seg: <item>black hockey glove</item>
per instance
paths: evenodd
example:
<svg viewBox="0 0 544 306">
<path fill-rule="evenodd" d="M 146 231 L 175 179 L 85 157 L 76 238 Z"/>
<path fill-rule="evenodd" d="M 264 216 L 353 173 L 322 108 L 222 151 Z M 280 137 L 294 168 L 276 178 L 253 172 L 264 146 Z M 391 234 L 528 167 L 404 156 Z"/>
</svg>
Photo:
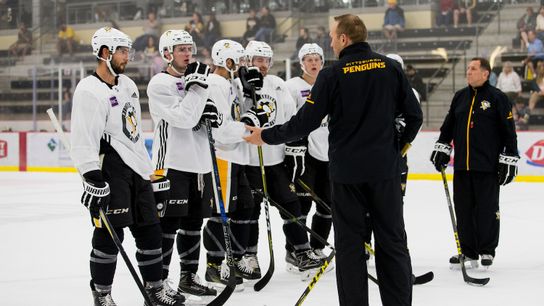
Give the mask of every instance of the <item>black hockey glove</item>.
<svg viewBox="0 0 544 306">
<path fill-rule="evenodd" d="M 518 171 L 517 164 L 519 157 L 517 156 L 502 154 L 499 155 L 498 175 L 499 185 L 503 186 L 513 181 L 516 176 Z"/>
<path fill-rule="evenodd" d="M 252 86 L 256 90 L 260 90 L 263 86 L 263 76 L 257 67 L 252 67 L 248 68 L 241 66 L 238 71 L 238 75 L 241 82 L 244 95 L 246 97 L 252 98 Z"/>
<path fill-rule="evenodd" d="M 218 128 L 220 124 L 219 116 L 217 108 L 214 103 L 211 99 L 207 99 L 206 104 L 201 117 L 200 122 L 205 122 L 205 120 L 209 120 L 212 127 L 214 128 Z"/>
<path fill-rule="evenodd" d="M 169 200 L 170 196 L 170 182 L 167 178 L 163 176 L 159 176 L 159 178 L 151 183 L 153 189 L 156 206 L 159 217 L 163 217 L 165 215 L 167 204 Z"/>
<path fill-rule="evenodd" d="M 302 140 L 286 144 L 285 151 L 285 155 L 284 164 L 287 170 L 292 182 L 295 182 L 295 180 L 303 175 L 305 171 L 305 157 L 307 150 L 307 140 Z"/>
<path fill-rule="evenodd" d="M 401 136 L 404 132 L 406 124 L 405 121 L 404 117 L 401 115 L 400 115 L 395 118 L 395 127 L 400 139 L 400 134 Z"/>
<path fill-rule="evenodd" d="M 446 167 L 450 160 L 450 156 L 452 149 L 452 148 L 449 144 L 445 144 L 440 142 L 436 142 L 430 159 L 431 161 L 434 165 L 436 170 L 440 172 L 442 171 L 442 169 Z"/>
<path fill-rule="evenodd" d="M 240 121 L 244 123 L 249 126 L 259 127 L 263 128 L 264 127 L 268 127 L 269 123 L 270 109 L 267 107 L 260 106 L 257 108 L 253 106 L 245 113 L 241 116 Z"/>
<path fill-rule="evenodd" d="M 100 170 L 93 170 L 83 174 L 84 179 L 83 183 L 84 191 L 81 200 L 82 204 L 88 209 L 92 218 L 93 226 L 101 228 L 101 222 L 99 212 L 102 208 L 105 214 L 107 212 L 111 197 L 110 196 L 110 188 L 108 183 L 104 180 Z"/>
<path fill-rule="evenodd" d="M 208 87 L 207 81 L 207 77 L 209 73 L 209 69 L 208 65 L 198 62 L 194 62 L 192 63 L 188 64 L 184 74 L 185 78 L 185 89 L 187 92 L 192 85 L 196 84 L 204 88 Z"/>
</svg>

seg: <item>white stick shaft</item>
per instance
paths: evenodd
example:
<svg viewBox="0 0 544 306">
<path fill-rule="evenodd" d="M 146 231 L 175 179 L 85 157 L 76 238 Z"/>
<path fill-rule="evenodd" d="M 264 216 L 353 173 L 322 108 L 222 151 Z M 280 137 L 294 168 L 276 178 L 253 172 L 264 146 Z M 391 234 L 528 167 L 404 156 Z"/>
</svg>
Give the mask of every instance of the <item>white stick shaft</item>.
<svg viewBox="0 0 544 306">
<path fill-rule="evenodd" d="M 69 151 L 71 147 L 70 146 L 70 142 L 63 130 L 61 125 L 52 108 L 50 108 L 45 112 L 47 112 L 60 140 L 65 148 Z"/>
</svg>

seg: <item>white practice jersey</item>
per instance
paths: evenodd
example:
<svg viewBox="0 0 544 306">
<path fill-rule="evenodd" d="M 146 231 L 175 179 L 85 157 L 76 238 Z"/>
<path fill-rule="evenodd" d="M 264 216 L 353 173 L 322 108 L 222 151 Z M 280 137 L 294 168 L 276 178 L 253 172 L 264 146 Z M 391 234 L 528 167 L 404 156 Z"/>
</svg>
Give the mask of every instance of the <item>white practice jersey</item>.
<svg viewBox="0 0 544 306">
<path fill-rule="evenodd" d="M 328 154 L 329 144 L 328 139 L 329 135 L 328 124 L 328 115 L 322 121 L 321 126 L 309 134 L 308 139 L 308 153 L 317 160 L 328 162 L 329 161 Z M 306 99 L 310 94 L 313 85 L 311 85 L 300 77 L 295 77 L 285 82 L 291 95 L 296 102 L 298 111 L 305 103 Z"/>
<path fill-rule="evenodd" d="M 151 162 L 145 146 L 141 128 L 141 109 L 139 101 L 139 93 L 136 85 L 131 79 L 124 75 L 119 75 L 116 86 L 111 87 L 95 75 L 90 75 L 79 82 L 74 92 L 71 119 L 71 156 L 75 166 L 81 174 L 94 170 L 100 170 L 99 157 L 101 139 L 109 143 L 120 156 L 124 163 L 146 180 L 150 179 L 152 172 Z"/>
<path fill-rule="evenodd" d="M 288 121 L 296 112 L 296 104 L 291 96 L 285 83 L 281 78 L 273 75 L 268 75 L 264 77 L 263 88 L 256 92 L 260 97 L 259 104 L 268 103 L 270 108 L 273 110 L 269 118 L 270 126 L 282 124 Z M 265 144 L 262 146 L 263 154 L 263 161 L 265 166 L 271 166 L 283 162 L 285 154 L 284 152 L 285 148 L 285 144 L 277 145 L 271 145 Z M 250 165 L 255 166 L 259 165 L 258 153 L 257 146 L 250 147 Z"/>
<path fill-rule="evenodd" d="M 149 100 L 149 110 L 155 126 L 153 144 L 152 159 L 155 170 L 169 169 L 202 174 L 211 172 L 212 168 L 211 157 L 209 153 L 209 145 L 205 125 L 198 125 L 208 97 L 208 90 L 196 85 L 191 87 L 187 93 L 185 89 L 184 77 L 176 77 L 164 72 L 154 75 L 147 86 L 147 93 Z"/>
<path fill-rule="evenodd" d="M 249 165 L 249 155 L 250 145 L 244 141 L 243 136 L 250 134 L 245 128 L 244 123 L 240 122 L 241 109 L 239 97 L 242 97 L 239 82 L 232 83 L 223 77 L 216 74 L 209 74 L 208 81 L 209 98 L 214 101 L 219 113 L 220 123 L 219 128 L 212 129 L 214 138 L 216 142 L 216 154 L 217 158 L 241 165 Z"/>
</svg>

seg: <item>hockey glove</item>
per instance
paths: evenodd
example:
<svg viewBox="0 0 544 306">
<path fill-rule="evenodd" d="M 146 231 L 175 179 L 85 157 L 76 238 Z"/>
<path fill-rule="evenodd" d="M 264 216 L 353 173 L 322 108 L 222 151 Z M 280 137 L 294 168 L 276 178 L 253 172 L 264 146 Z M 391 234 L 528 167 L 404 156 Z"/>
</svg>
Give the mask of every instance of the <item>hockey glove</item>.
<svg viewBox="0 0 544 306">
<path fill-rule="evenodd" d="M 240 121 L 244 123 L 249 126 L 259 127 L 263 128 L 269 126 L 269 122 L 270 110 L 268 107 L 259 106 L 258 108 L 252 107 L 245 113 L 241 116 Z"/>
<path fill-rule="evenodd" d="M 434 165 L 436 170 L 440 172 L 441 172 L 443 168 L 446 168 L 450 160 L 450 156 L 452 149 L 452 148 L 449 144 L 445 144 L 440 142 L 436 142 L 430 159 L 431 161 Z"/>
<path fill-rule="evenodd" d="M 295 142 L 286 144 L 285 151 L 285 155 L 284 164 L 287 168 L 288 174 L 292 182 L 295 182 L 295 180 L 304 174 L 305 168 L 305 156 L 307 149 L 306 141 L 302 140 Z"/>
<path fill-rule="evenodd" d="M 207 99 L 206 104 L 201 117 L 200 122 L 204 122 L 207 120 L 209 120 L 213 128 L 218 128 L 220 124 L 219 116 L 217 108 L 214 103 L 211 99 Z"/>
<path fill-rule="evenodd" d="M 83 174 L 84 180 L 83 182 L 84 190 L 81 200 L 82 204 L 89 210 L 92 220 L 94 226 L 100 228 L 101 224 L 99 210 L 102 209 L 106 214 L 110 200 L 110 188 L 108 183 L 103 178 L 101 171 L 97 170 L 93 170 Z"/>
<path fill-rule="evenodd" d="M 502 154 L 500 154 L 499 157 L 498 173 L 499 185 L 503 186 L 513 181 L 516 176 L 518 171 L 517 164 L 519 157 L 517 156 Z"/>
<path fill-rule="evenodd" d="M 207 81 L 207 77 L 209 73 L 209 69 L 208 65 L 202 63 L 194 62 L 195 63 L 190 63 L 187 67 L 185 71 L 185 91 L 189 90 L 190 86 L 196 84 L 204 88 L 208 87 Z"/>
<path fill-rule="evenodd" d="M 244 95 L 246 97 L 252 98 L 252 86 L 256 90 L 260 90 L 263 86 L 263 76 L 257 67 L 253 67 L 247 68 L 243 66 L 239 68 L 238 73 L 242 86 Z"/>
<path fill-rule="evenodd" d="M 170 181 L 166 177 L 162 176 L 158 176 L 159 178 L 152 182 L 152 186 L 157 210 L 159 217 L 163 217 L 165 215 L 167 204 L 169 200 L 170 196 Z"/>
</svg>

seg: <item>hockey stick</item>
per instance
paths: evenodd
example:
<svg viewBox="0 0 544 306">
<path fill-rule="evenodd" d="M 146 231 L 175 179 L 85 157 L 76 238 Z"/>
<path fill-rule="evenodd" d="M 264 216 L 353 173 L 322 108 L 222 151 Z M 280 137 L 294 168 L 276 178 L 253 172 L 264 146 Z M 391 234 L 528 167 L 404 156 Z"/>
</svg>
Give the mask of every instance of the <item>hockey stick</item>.
<svg viewBox="0 0 544 306">
<path fill-rule="evenodd" d="M 305 182 L 299 178 L 295 181 L 308 193 L 309 193 L 312 199 L 330 213 L 332 213 L 330 206 L 315 193 Z M 434 279 L 434 273 L 431 271 L 418 276 L 412 275 L 413 284 L 417 285 L 422 284 L 428 283 Z M 371 254 L 375 257 L 375 253 L 371 246 L 365 243 L 365 249 Z M 370 279 L 377 283 L 377 280 L 372 279 L 370 273 L 369 275 Z"/>
<path fill-rule="evenodd" d="M 268 241 L 270 262 L 269 263 L 269 268 L 265 274 L 260 280 L 255 283 L 254 288 L 255 291 L 259 291 L 263 289 L 269 282 L 274 273 L 275 267 L 273 246 L 272 239 L 272 235 L 270 218 L 269 207 L 269 196 L 268 191 L 263 157 L 262 146 L 259 145 L 257 148 L 258 151 L 259 165 L 262 180 L 263 190 L 264 193 L 263 198 L 267 228 L 267 237 Z M 257 102 L 258 103 L 256 98 L 255 87 L 251 84 L 251 92 L 253 104 L 257 107 Z"/>
<path fill-rule="evenodd" d="M 301 305 L 322 275 L 332 260 L 335 256 L 336 252 L 335 248 L 325 239 L 298 219 L 291 213 L 286 209 L 270 198 L 269 200 L 272 205 L 277 208 L 289 218 L 288 221 L 296 223 L 304 229 L 317 240 L 332 250 L 328 257 L 325 260 L 323 264 L 318 271 L 297 301 L 296 306 Z M 368 274 L 368 278 L 375 282 L 377 284 L 377 279 L 372 276 L 373 275 Z M 262 194 L 262 192 L 258 191 L 257 192 Z"/>
<path fill-rule="evenodd" d="M 99 215 L 107 230 L 112 238 L 113 241 L 120 253 L 128 268 L 130 273 L 137 285 L 147 305 L 153 305 L 149 297 L 146 292 L 143 284 L 136 272 L 134 267 L 131 262 L 120 240 L 104 210 L 101 207 L 99 210 Z M 69 141 L 60 124 L 55 114 L 51 108 L 46 111 L 58 135 L 60 140 L 66 149 L 69 151 L 71 146 Z"/>
<path fill-rule="evenodd" d="M 214 193 L 216 204 L 220 209 L 225 245 L 227 259 L 227 263 L 230 272 L 228 281 L 226 286 L 221 293 L 208 304 L 210 306 L 221 306 L 227 301 L 233 292 L 236 286 L 236 278 L 234 266 L 234 260 L 230 237 L 230 229 L 222 196 L 222 192 L 216 156 L 211 124 L 209 120 L 205 121 L 213 169 L 212 182 L 214 186 Z"/>
<path fill-rule="evenodd" d="M 412 273 L 412 284 L 417 285 L 419 285 L 427 283 L 433 280 L 434 278 L 434 273 L 431 271 L 428 272 L 418 276 L 413 275 Z M 375 256 L 375 252 L 372 248 L 371 245 L 365 242 L 364 245 L 366 251 L 373 256 Z"/>
<path fill-rule="evenodd" d="M 465 262 L 465 257 L 461 250 L 460 243 L 457 226 L 455 215 L 453 208 L 448 185 L 444 166 L 441 170 L 441 174 L 444 187 L 451 220 L 456 244 L 459 258 L 461 266 L 462 273 L 464 281 L 471 285 L 482 286 L 486 285 L 490 280 L 490 278 L 474 278 L 469 276 L 466 271 Z"/>
</svg>

